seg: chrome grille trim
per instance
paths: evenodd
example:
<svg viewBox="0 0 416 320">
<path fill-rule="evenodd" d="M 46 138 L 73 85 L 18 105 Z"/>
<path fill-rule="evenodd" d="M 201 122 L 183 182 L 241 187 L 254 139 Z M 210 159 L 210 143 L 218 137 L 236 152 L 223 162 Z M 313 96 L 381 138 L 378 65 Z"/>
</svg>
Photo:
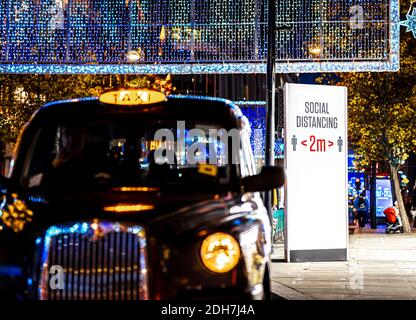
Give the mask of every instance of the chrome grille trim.
<svg viewBox="0 0 416 320">
<path fill-rule="evenodd" d="M 38 299 L 44 300 L 149 300 L 148 285 L 147 250 L 145 229 L 141 226 L 115 222 L 106 222 L 95 220 L 88 222 L 83 222 L 66 225 L 53 226 L 47 229 L 44 237 L 41 261 L 40 280 L 38 286 Z M 53 290 L 49 286 L 50 279 L 49 268 L 54 265 L 62 266 L 64 271 L 64 288 Z"/>
</svg>

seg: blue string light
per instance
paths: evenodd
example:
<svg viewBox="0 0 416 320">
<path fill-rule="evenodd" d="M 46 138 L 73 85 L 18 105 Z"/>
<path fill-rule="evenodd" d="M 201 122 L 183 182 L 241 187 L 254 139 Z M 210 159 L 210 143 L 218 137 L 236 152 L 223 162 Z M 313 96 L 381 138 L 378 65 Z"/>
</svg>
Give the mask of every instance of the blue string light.
<svg viewBox="0 0 416 320">
<path fill-rule="evenodd" d="M 264 161 L 265 149 L 266 121 L 266 101 L 237 101 L 233 103 L 238 105 L 243 113 L 247 118 L 250 124 L 251 130 L 250 142 L 253 150 L 255 159 L 260 162 Z M 284 156 L 284 142 L 282 138 L 278 138 L 275 142 L 275 154 L 278 159 Z"/>
<path fill-rule="evenodd" d="M 142 0 L 8 0 L 0 2 L 0 72 L 17 73 L 134 74 L 152 74 L 231 73 L 266 73 L 267 0 L 231 0 L 227 1 L 187 0 L 156 1 Z M 365 71 L 394 71 L 399 69 L 399 9 L 398 0 L 295 0 L 291 1 L 279 1 L 277 5 L 277 24 L 286 28 L 277 32 L 277 73 Z M 357 18 L 361 28 L 351 28 L 351 19 L 357 6 L 362 7 L 363 17 Z"/>
<path fill-rule="evenodd" d="M 406 20 L 400 22 L 400 25 L 407 27 L 406 30 L 406 32 L 412 32 L 414 37 L 416 38 L 416 8 L 410 8 L 408 13 L 406 15 Z"/>
</svg>

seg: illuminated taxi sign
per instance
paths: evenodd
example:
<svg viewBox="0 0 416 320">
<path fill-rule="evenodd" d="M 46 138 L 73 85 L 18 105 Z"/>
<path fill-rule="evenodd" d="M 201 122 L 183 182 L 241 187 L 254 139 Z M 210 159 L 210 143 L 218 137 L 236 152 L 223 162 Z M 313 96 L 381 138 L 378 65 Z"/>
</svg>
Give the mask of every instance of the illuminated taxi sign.
<svg viewBox="0 0 416 320">
<path fill-rule="evenodd" d="M 103 103 L 127 106 L 141 105 L 158 103 L 162 102 L 166 100 L 166 96 L 159 92 L 151 90 L 141 89 L 129 89 L 126 90 L 111 91 L 104 93 L 99 97 L 99 101 Z"/>
</svg>

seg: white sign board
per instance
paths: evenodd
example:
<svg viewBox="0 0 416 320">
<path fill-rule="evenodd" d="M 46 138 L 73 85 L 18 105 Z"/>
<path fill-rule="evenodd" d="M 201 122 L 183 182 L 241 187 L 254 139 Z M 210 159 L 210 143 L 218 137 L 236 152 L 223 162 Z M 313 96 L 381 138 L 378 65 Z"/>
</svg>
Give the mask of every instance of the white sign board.
<svg viewBox="0 0 416 320">
<path fill-rule="evenodd" d="M 285 84 L 285 151 L 286 155 L 285 160 L 287 179 L 285 197 L 286 195 L 286 257 L 288 261 L 324 261 L 347 260 L 348 237 L 347 174 L 347 93 L 346 87 L 296 84 Z"/>
</svg>

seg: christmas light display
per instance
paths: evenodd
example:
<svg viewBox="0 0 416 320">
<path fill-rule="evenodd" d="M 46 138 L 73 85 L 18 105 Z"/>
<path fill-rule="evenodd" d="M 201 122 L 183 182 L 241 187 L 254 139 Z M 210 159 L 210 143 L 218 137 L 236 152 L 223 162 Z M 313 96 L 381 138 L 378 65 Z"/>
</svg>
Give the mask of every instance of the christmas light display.
<svg viewBox="0 0 416 320">
<path fill-rule="evenodd" d="M 259 165 L 263 165 L 265 150 L 266 122 L 266 101 L 234 101 L 234 105 L 235 104 L 240 107 L 241 111 L 247 118 L 250 124 L 251 131 L 250 140 L 255 160 Z M 283 138 L 279 138 L 275 140 L 275 154 L 276 158 L 282 158 L 284 155 L 284 143 Z"/>
<path fill-rule="evenodd" d="M 266 121 L 266 113 L 265 102 L 259 101 L 239 101 L 235 102 L 240 108 L 243 113 L 247 118 L 250 124 L 251 131 L 250 140 L 251 145 L 253 150 L 256 161 L 263 161 L 265 150 Z"/>
<path fill-rule="evenodd" d="M 406 20 L 400 22 L 400 25 L 408 27 L 406 28 L 406 32 L 412 32 L 414 37 L 416 38 L 416 8 L 413 8 L 413 4 L 415 3 L 412 3 L 407 14 L 406 15 Z"/>
<path fill-rule="evenodd" d="M 0 72 L 23 73 L 147 73 L 264 73 L 267 50 L 267 0 L 57 0 L 5 0 L 0 2 Z M 398 69 L 399 27 L 398 0 L 295 0 L 277 2 L 277 72 L 385 71 Z"/>
</svg>

